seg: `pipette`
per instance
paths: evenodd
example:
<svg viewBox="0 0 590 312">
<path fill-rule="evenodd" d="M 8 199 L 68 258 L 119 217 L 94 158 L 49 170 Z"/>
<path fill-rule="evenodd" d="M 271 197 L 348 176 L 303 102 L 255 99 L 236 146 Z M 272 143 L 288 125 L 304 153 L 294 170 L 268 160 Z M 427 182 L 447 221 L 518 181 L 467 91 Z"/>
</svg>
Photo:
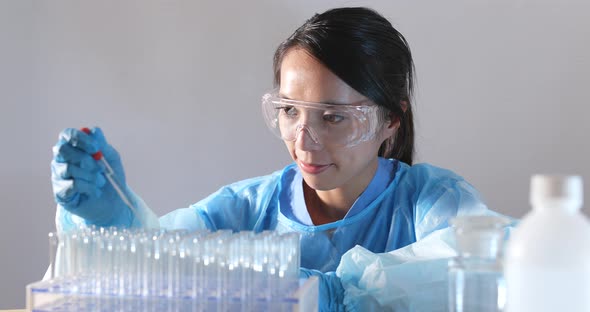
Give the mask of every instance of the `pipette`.
<svg viewBox="0 0 590 312">
<path fill-rule="evenodd" d="M 116 181 L 114 177 L 115 172 L 114 171 L 108 162 L 103 156 L 102 152 L 100 150 L 91 156 L 97 161 L 101 161 L 105 168 L 106 168 L 106 172 L 103 172 L 104 175 L 115 190 L 121 199 L 131 210 L 134 216 L 137 217 L 137 214 L 135 209 L 131 202 L 128 198 L 125 193 Z M 85 127 L 80 130 L 87 134 L 92 134 L 89 128 Z"/>
</svg>

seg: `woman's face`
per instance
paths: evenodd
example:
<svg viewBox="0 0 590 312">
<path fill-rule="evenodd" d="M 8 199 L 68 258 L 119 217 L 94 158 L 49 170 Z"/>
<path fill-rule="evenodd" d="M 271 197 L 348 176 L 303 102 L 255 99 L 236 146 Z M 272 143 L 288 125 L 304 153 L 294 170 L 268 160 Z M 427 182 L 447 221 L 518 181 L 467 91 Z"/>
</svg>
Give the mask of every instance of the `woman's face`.
<svg viewBox="0 0 590 312">
<path fill-rule="evenodd" d="M 395 133 L 399 123 L 392 124 L 388 123 L 382 127 L 374 139 L 362 142 L 351 147 L 338 147 L 327 144 L 318 144 L 313 141 L 306 130 L 300 131 L 295 141 L 284 141 L 293 159 L 299 167 L 304 179 L 308 186 L 315 190 L 326 191 L 341 188 L 352 191 L 360 191 L 364 190 L 374 175 L 378 164 L 377 157 L 379 147 L 384 140 Z M 371 103 L 368 99 L 349 86 L 334 74 L 330 70 L 304 50 L 299 48 L 293 48 L 284 55 L 280 71 L 280 96 L 294 100 L 324 103 L 347 104 L 363 102 Z"/>
</svg>

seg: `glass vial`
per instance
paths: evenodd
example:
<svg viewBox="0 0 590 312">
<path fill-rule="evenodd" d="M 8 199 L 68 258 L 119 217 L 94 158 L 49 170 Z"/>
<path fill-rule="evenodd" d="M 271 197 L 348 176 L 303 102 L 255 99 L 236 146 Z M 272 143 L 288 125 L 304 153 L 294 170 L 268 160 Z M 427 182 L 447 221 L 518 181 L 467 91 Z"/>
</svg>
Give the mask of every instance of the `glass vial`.
<svg viewBox="0 0 590 312">
<path fill-rule="evenodd" d="M 505 233 L 504 227 L 509 223 L 508 219 L 497 216 L 464 216 L 451 219 L 451 224 L 454 230 L 458 255 L 449 261 L 448 273 L 449 277 L 449 311 L 454 312 L 498 312 L 504 310 L 506 295 L 505 283 L 503 278 L 502 257 L 502 251 L 504 243 Z"/>
</svg>

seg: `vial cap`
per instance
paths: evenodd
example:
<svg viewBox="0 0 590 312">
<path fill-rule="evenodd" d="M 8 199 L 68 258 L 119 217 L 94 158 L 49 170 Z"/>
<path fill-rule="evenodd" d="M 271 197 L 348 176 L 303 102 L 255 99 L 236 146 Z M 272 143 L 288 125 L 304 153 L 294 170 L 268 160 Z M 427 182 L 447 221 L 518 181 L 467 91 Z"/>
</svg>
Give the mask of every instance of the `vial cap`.
<svg viewBox="0 0 590 312">
<path fill-rule="evenodd" d="M 583 201 L 583 182 L 581 176 L 565 175 L 533 175 L 531 179 L 530 202 L 533 207 L 542 207 L 560 205 L 566 206 L 570 209 L 577 210 L 581 208 Z"/>
</svg>

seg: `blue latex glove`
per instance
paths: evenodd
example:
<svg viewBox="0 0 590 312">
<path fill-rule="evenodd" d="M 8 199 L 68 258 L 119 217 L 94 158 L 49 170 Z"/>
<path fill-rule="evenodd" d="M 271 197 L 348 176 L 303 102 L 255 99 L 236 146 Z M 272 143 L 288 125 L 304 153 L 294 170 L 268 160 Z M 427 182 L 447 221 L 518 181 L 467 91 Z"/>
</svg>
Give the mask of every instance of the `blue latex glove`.
<svg viewBox="0 0 590 312">
<path fill-rule="evenodd" d="M 304 268 L 300 268 L 300 278 L 307 278 L 311 276 L 318 276 L 319 282 L 319 292 L 318 290 L 319 297 L 318 310 L 321 312 L 344 311 L 343 299 L 344 295 L 344 289 L 338 276 L 333 272 L 322 273 L 321 271 L 308 269 Z"/>
<path fill-rule="evenodd" d="M 54 196 L 57 203 L 69 212 L 84 219 L 87 224 L 93 224 L 99 226 L 122 226 L 127 227 L 131 225 L 134 215 L 121 199 L 104 175 L 106 171 L 102 162 L 96 160 L 91 156 L 100 150 L 104 158 L 110 165 L 115 173 L 114 177 L 124 192 L 127 192 L 124 170 L 118 153 L 112 146 L 108 144 L 100 128 L 93 128 L 89 135 L 75 128 L 67 128 L 60 133 L 58 142 L 53 148 L 54 157 L 51 163 L 52 171 L 52 181 Z"/>
</svg>

